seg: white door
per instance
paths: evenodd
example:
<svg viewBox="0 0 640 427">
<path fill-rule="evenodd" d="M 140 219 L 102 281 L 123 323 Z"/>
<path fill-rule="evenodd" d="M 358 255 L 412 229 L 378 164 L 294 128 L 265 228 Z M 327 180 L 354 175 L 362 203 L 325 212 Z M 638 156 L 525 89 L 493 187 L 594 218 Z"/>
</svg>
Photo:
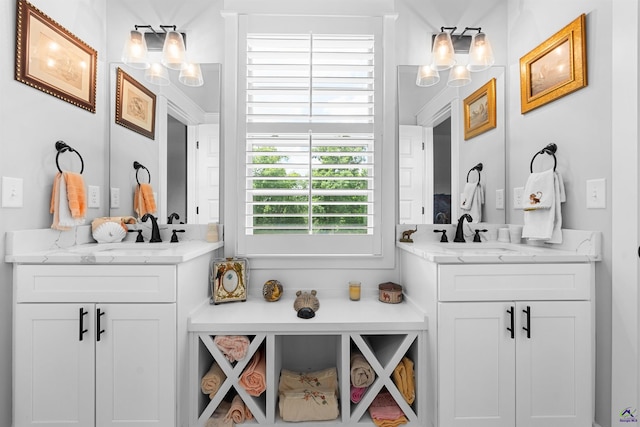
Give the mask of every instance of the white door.
<svg viewBox="0 0 640 427">
<path fill-rule="evenodd" d="M 30 426 L 83 427 L 94 426 L 94 331 L 91 305 L 71 304 L 16 304 L 15 315 L 14 378 L 15 382 L 14 401 L 14 427 L 25 427 Z"/>
<path fill-rule="evenodd" d="M 468 303 L 439 303 L 438 386 L 440 403 L 439 420 L 439 427 L 515 427 L 515 340 L 507 328 L 511 328 L 511 314 L 514 304 L 509 302 L 472 302 Z"/>
<path fill-rule="evenodd" d="M 95 318 L 100 318 L 96 334 L 96 427 L 116 426 L 121 427 L 146 426 L 163 427 L 176 425 L 175 397 L 176 393 L 175 316 L 175 304 L 112 304 L 96 306 Z"/>
<path fill-rule="evenodd" d="M 198 126 L 198 135 L 199 147 L 197 151 L 197 187 L 196 191 L 197 209 L 197 219 L 196 223 L 200 224 L 215 223 L 219 222 L 220 208 L 220 155 L 219 124 L 205 124 Z"/>
<path fill-rule="evenodd" d="M 590 305 L 589 301 L 556 301 L 552 302 L 519 302 L 516 306 L 519 323 L 516 343 L 517 377 L 516 395 L 517 401 L 518 427 L 590 427 L 593 414 L 591 377 L 592 367 L 591 324 Z M 529 329 L 528 333 L 522 327 Z"/>
<path fill-rule="evenodd" d="M 425 217 L 431 220 L 431 217 L 426 217 L 424 210 L 424 182 L 425 172 L 423 142 L 423 128 L 420 126 L 400 125 L 399 128 L 399 223 L 404 224 L 413 224 L 424 223 Z"/>
</svg>

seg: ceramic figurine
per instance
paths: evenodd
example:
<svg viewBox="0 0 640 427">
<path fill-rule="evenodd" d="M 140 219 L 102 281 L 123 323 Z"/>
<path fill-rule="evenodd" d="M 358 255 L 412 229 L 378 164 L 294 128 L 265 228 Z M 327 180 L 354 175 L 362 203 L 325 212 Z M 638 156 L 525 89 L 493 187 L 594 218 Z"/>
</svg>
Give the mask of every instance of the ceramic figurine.
<svg viewBox="0 0 640 427">
<path fill-rule="evenodd" d="M 317 294 L 316 290 L 312 290 L 310 293 L 305 291 L 306 292 L 298 291 L 296 293 L 296 298 L 294 302 L 294 308 L 297 312 L 297 316 L 301 318 L 306 319 L 312 318 L 315 316 L 315 312 L 319 309 L 319 301 L 315 294 Z"/>
<path fill-rule="evenodd" d="M 265 300 L 269 302 L 273 302 L 279 300 L 282 295 L 283 291 L 283 287 L 281 283 L 277 280 L 267 280 L 263 286 L 263 296 Z"/>
</svg>

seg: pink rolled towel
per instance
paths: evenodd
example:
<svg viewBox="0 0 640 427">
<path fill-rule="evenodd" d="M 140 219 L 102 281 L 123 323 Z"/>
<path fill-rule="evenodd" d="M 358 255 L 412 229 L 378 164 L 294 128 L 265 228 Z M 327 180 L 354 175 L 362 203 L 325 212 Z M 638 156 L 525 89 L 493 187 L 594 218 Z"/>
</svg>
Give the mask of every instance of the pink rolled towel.
<svg viewBox="0 0 640 427">
<path fill-rule="evenodd" d="M 386 392 L 381 392 L 373 400 L 369 408 L 369 412 L 372 419 L 377 420 L 395 420 L 404 416 L 404 414 L 390 393 Z"/>
<path fill-rule="evenodd" d="M 266 389 L 266 362 L 262 350 L 258 350 L 253 356 L 249 363 L 241 375 L 239 381 L 240 385 L 252 396 L 260 396 Z"/>
<path fill-rule="evenodd" d="M 352 385 L 350 388 L 350 398 L 352 403 L 359 403 L 362 398 L 364 394 L 367 389 L 367 387 L 356 387 Z"/>
<path fill-rule="evenodd" d="M 246 418 L 245 409 L 245 405 L 240 396 L 236 395 L 233 399 L 230 407 L 224 419 L 228 421 L 231 420 L 234 424 L 239 424 L 244 422 Z"/>
<path fill-rule="evenodd" d="M 219 335 L 214 338 L 214 343 L 227 359 L 231 362 L 239 360 L 243 360 L 246 356 L 250 341 L 247 336 L 227 335 Z"/>
</svg>

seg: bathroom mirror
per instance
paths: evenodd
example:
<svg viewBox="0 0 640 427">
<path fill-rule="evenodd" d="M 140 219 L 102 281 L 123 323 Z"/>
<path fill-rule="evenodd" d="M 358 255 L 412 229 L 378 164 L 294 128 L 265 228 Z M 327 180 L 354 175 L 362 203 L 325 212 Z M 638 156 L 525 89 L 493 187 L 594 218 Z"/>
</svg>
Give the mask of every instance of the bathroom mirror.
<svg viewBox="0 0 640 427">
<path fill-rule="evenodd" d="M 402 65 L 398 67 L 398 95 L 399 223 L 413 224 L 422 223 L 456 223 L 460 213 L 460 196 L 467 182 L 475 182 L 479 178 L 484 191 L 484 201 L 481 212 L 481 222 L 505 223 L 505 201 L 505 72 L 504 67 L 494 67 L 471 75 L 472 83 L 458 88 L 447 86 L 448 71 L 441 72 L 439 84 L 428 87 L 416 86 L 417 66 Z M 496 82 L 496 127 L 465 140 L 464 123 L 465 106 L 463 101 L 493 78 Z M 472 169 L 482 163 L 482 170 Z"/>
<path fill-rule="evenodd" d="M 171 220 L 175 223 L 202 223 L 219 222 L 220 110 L 220 64 L 201 64 L 204 82 L 201 87 L 188 87 L 178 82 L 178 71 L 169 70 L 170 85 L 164 86 L 154 85 L 144 79 L 144 70 L 134 69 L 120 63 L 110 64 L 110 97 L 111 118 L 115 117 L 117 74 L 118 67 L 156 95 L 155 133 L 152 139 L 119 124 L 112 119 L 110 125 L 109 171 L 110 193 L 110 216 L 135 215 L 133 201 L 135 188 L 138 183 L 151 183 L 157 208 L 156 216 L 159 223 L 166 223 L 173 212 L 180 218 Z M 134 162 L 141 164 L 145 168 L 133 169 Z"/>
</svg>

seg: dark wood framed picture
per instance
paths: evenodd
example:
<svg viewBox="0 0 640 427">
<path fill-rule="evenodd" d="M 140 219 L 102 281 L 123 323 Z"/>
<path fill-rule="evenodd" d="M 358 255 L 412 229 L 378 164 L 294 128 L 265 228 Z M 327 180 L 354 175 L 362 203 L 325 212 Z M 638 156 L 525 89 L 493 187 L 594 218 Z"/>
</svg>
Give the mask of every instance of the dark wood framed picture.
<svg viewBox="0 0 640 427">
<path fill-rule="evenodd" d="M 496 79 L 493 78 L 466 98 L 464 100 L 464 139 L 466 140 L 474 137 L 496 127 Z"/>
<path fill-rule="evenodd" d="M 587 86 L 587 73 L 585 15 L 584 13 L 520 59 L 521 107 L 521 113 L 525 113 L 582 88 Z"/>
<path fill-rule="evenodd" d="M 15 76 L 16 80 L 84 109 L 95 113 L 96 107 L 97 51 L 92 48 L 31 4 L 24 0 L 17 0 L 17 18 Z"/>
<path fill-rule="evenodd" d="M 118 124 L 154 140 L 155 131 L 156 95 L 120 68 L 117 68 L 116 103 L 116 113 L 115 122 Z"/>
</svg>

